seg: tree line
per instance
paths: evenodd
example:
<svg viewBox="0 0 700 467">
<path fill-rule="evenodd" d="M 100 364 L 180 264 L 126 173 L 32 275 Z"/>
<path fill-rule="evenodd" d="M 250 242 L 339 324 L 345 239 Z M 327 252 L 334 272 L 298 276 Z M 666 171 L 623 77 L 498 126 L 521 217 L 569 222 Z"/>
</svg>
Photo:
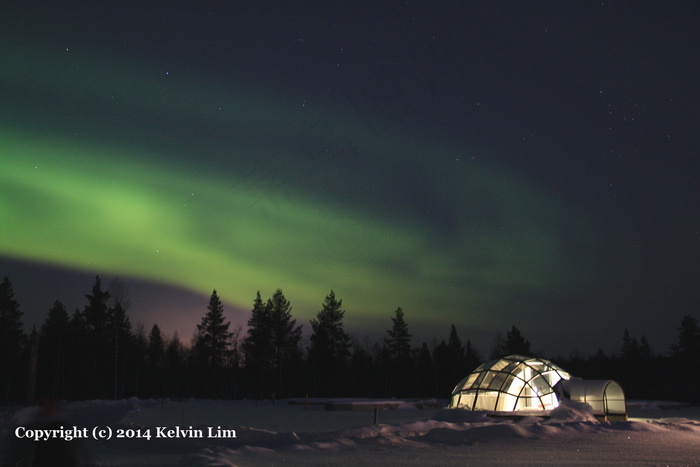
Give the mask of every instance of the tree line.
<svg viewBox="0 0 700 467">
<path fill-rule="evenodd" d="M 123 283 L 117 281 L 106 291 L 98 275 L 89 294 L 85 294 L 86 304 L 70 315 L 61 301 L 54 302 L 39 330 L 23 331 L 22 313 L 7 276 L 0 284 L 0 404 L 35 403 L 42 398 L 61 400 L 140 398 L 180 398 L 271 399 L 293 397 L 371 397 L 448 398 L 456 383 L 484 361 L 511 354 L 538 355 L 515 325 L 503 335 L 497 335 L 489 354 L 484 356 L 468 340 L 463 344 L 453 324 L 446 339 L 431 347 L 426 342 L 414 347 L 403 309 L 396 308 L 382 342 L 362 342 L 353 338 L 344 330 L 342 302 L 331 289 L 314 319 L 310 320 L 311 333 L 306 348 L 302 343 L 302 327 L 292 315 L 292 306 L 280 288 L 266 301 L 257 292 L 246 328 L 231 326 L 216 290 L 212 292 L 205 312 L 189 344 L 182 343 L 177 334 L 165 337 L 156 323 L 148 333 L 140 326 L 133 326 L 128 316 L 129 300 Z M 700 327 L 696 318 L 685 316 L 678 329 L 678 340 L 668 356 L 655 354 L 644 337 L 638 340 L 625 329 L 619 351 L 609 355 L 599 349 L 594 355 L 549 358 L 571 374 L 588 379 L 614 379 L 622 385 L 629 398 L 666 399 L 700 403 Z"/>
</svg>

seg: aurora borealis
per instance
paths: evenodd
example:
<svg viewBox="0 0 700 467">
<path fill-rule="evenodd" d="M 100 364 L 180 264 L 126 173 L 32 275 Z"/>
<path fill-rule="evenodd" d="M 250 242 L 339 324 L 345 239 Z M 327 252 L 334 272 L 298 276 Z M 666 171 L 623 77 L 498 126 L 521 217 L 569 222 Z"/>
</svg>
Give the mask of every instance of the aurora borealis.
<svg viewBox="0 0 700 467">
<path fill-rule="evenodd" d="M 494 334 L 516 323 L 539 349 L 563 348 L 567 341 L 579 342 L 604 316 L 610 322 L 594 345 L 619 336 L 624 328 L 653 336 L 659 303 L 675 303 L 674 316 L 690 312 L 680 295 L 688 278 L 686 266 L 673 261 L 697 258 L 697 208 L 687 208 L 697 193 L 697 163 L 686 157 L 698 137 L 674 125 L 685 109 L 697 104 L 697 93 L 668 122 L 653 113 L 664 99 L 644 98 L 648 88 L 617 89 L 626 77 L 583 76 L 531 58 L 526 64 L 492 56 L 472 65 L 453 60 L 494 53 L 495 45 L 475 45 L 458 26 L 437 13 L 384 12 L 388 25 L 375 18 L 363 33 L 348 24 L 317 23 L 291 6 L 278 6 L 299 23 L 238 5 L 217 13 L 200 6 L 166 10 L 134 4 L 115 16 L 48 6 L 34 17 L 18 6 L 4 18 L 25 19 L 3 29 L 0 112 L 0 221 L 0 254 L 12 264 L 43 265 L 164 285 L 207 296 L 213 289 L 244 318 L 257 290 L 267 295 L 282 287 L 302 324 L 315 315 L 330 288 L 346 303 L 346 325 L 358 335 L 384 329 L 395 306 L 402 306 L 414 333 L 422 339 L 443 338 L 453 322 L 464 337 L 487 346 Z M 139 309 L 139 297 L 134 297 L 133 321 L 154 319 L 165 329 L 187 337 L 205 307 L 171 319 L 167 309 Z M 555 57 L 572 46 L 562 39 L 530 41 L 537 58 Z M 51 304 L 25 304 L 25 316 L 42 316 Z M 649 289 L 649 284 L 671 284 L 671 302 Z M 653 133 L 671 135 L 663 147 L 647 129 L 664 125 Z M 310 16 L 318 21 L 330 13 L 326 7 L 314 7 Z M 90 282 L 76 284 L 75 297 L 87 292 Z M 347 14 L 358 20 L 368 13 L 354 7 Z M 60 19 L 54 27 L 41 23 L 57 12 Z M 674 248 L 696 248 L 685 257 Z M 2 270 L 20 288 L 12 270 Z M 554 23 L 563 20 L 554 12 L 547 18 Z M 671 157 L 674 172 L 663 167 Z M 588 37 L 571 33 L 580 42 Z"/>
</svg>

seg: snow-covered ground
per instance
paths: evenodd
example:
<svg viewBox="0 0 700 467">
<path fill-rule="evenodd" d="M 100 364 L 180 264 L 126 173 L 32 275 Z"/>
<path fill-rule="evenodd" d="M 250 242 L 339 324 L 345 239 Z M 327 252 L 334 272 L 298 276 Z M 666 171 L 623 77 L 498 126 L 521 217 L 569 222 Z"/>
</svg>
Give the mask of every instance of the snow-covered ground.
<svg viewBox="0 0 700 467">
<path fill-rule="evenodd" d="M 700 465 L 700 409 L 676 404 L 645 402 L 629 402 L 630 420 L 623 422 L 598 422 L 585 406 L 569 404 L 554 411 L 550 419 L 528 417 L 517 421 L 490 418 L 481 413 L 435 408 L 416 408 L 414 404 L 406 403 L 394 410 L 380 410 L 378 425 L 374 425 L 373 410 L 347 411 L 325 411 L 322 405 L 295 405 L 286 402 L 167 400 L 162 401 L 130 399 L 119 401 L 94 401 L 63 403 L 54 415 L 65 428 L 88 429 L 91 439 L 94 427 L 112 429 L 113 439 L 99 441 L 92 439 L 70 441 L 71 454 L 95 465 L 108 466 L 141 465 L 241 465 L 450 465 Z M 25 466 L 42 442 L 16 438 L 16 427 L 25 427 L 21 434 L 42 434 L 25 429 L 45 429 L 48 418 L 38 407 L 0 409 L 0 427 L 3 453 L 2 466 L 12 462 Z M 119 430 L 132 439 L 115 439 Z M 213 435 L 222 434 L 230 437 L 209 438 L 209 426 Z M 186 437 L 202 433 L 202 438 Z M 177 426 L 185 431 L 174 431 Z"/>
</svg>

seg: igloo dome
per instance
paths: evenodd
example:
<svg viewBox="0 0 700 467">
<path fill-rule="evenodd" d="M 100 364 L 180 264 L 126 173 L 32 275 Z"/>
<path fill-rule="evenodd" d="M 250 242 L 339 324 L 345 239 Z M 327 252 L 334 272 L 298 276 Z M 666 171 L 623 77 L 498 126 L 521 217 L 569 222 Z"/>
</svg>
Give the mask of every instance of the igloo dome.
<svg viewBox="0 0 700 467">
<path fill-rule="evenodd" d="M 554 386 L 562 380 L 569 380 L 571 376 L 559 367 L 547 360 L 517 355 L 511 355 L 500 359 L 484 363 L 457 384 L 451 395 L 450 408 L 463 408 L 471 410 L 500 411 L 529 411 L 552 410 L 560 404 Z"/>
</svg>

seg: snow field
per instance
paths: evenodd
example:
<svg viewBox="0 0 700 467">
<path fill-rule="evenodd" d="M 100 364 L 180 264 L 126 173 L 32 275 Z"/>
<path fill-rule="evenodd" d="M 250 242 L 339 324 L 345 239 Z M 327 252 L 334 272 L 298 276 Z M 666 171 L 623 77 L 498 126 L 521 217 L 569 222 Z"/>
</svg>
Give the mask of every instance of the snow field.
<svg viewBox="0 0 700 467">
<path fill-rule="evenodd" d="M 661 410 L 658 403 L 630 402 L 630 421 L 609 423 L 596 420 L 584 404 L 567 404 L 555 410 L 550 419 L 531 416 L 517 420 L 495 419 L 480 413 L 449 409 L 418 409 L 406 403 L 400 409 L 380 411 L 378 425 L 374 425 L 372 411 L 324 411 L 321 406 L 290 405 L 285 401 L 214 401 L 192 400 L 181 401 L 128 399 L 120 401 L 87 401 L 61 404 L 59 418 L 67 426 L 91 427 L 96 425 L 143 430 L 155 427 L 194 429 L 218 428 L 234 429 L 237 437 L 225 439 L 113 439 L 106 441 L 85 440 L 73 445 L 84 459 L 101 466 L 162 465 L 222 466 L 291 465 L 660 465 L 700 465 L 700 409 L 670 404 L 676 410 Z M 0 429 L 4 452 L 19 452 L 30 458 L 33 446 L 30 441 L 16 450 L 17 440 L 13 440 L 13 427 L 41 423 L 42 413 L 38 406 L 20 409 L 6 408 L 0 411 Z"/>
</svg>

